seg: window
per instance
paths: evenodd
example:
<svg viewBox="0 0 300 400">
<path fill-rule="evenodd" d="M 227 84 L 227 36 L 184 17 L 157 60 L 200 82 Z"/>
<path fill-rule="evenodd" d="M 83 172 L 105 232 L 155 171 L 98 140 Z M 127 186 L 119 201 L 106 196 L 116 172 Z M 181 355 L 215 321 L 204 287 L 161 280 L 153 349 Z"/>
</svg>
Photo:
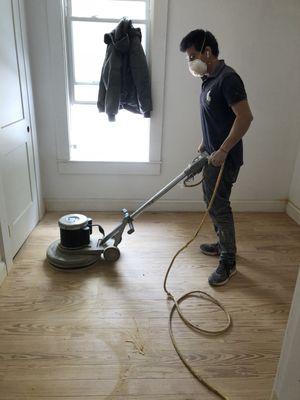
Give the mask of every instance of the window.
<svg viewBox="0 0 300 400">
<path fill-rule="evenodd" d="M 96 105 L 97 99 L 100 74 L 106 51 L 106 45 L 103 40 L 104 34 L 113 30 L 121 18 L 125 16 L 132 20 L 134 27 L 140 27 L 142 34 L 142 44 L 147 55 L 149 31 L 149 0 L 66 0 L 66 18 L 70 109 L 69 140 L 71 161 L 104 161 L 149 162 L 150 144 L 150 120 L 139 115 L 120 109 L 115 122 L 109 122 L 106 113 L 99 113 Z"/>
</svg>

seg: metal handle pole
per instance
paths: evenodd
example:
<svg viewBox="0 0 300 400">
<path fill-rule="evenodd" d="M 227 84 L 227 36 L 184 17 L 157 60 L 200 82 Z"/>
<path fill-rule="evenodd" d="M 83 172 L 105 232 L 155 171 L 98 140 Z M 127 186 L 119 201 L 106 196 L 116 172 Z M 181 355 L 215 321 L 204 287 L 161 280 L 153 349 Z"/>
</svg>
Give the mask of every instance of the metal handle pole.
<svg viewBox="0 0 300 400">
<path fill-rule="evenodd" d="M 184 178 L 185 178 L 187 173 L 183 172 L 175 178 L 164 187 L 157 193 L 153 196 L 136 210 L 136 211 L 128 217 L 132 220 L 142 213 L 145 209 L 155 202 L 157 199 L 161 197 L 171 189 Z M 104 237 L 101 241 L 101 245 L 105 244 L 108 240 L 120 234 L 121 236 L 127 224 L 127 220 L 123 219 L 122 223 L 117 226 L 114 230 Z"/>
<path fill-rule="evenodd" d="M 132 221 L 146 209 L 181 181 L 185 178 L 196 175 L 198 173 L 200 173 L 204 166 L 207 162 L 207 158 L 206 154 L 202 153 L 201 155 L 194 159 L 192 164 L 190 165 L 182 172 L 152 197 L 143 204 L 134 212 L 130 216 L 126 209 L 126 215 L 125 215 L 121 224 L 101 240 L 101 245 L 105 244 L 110 238 L 115 238 L 116 246 L 121 240 L 122 234 L 127 224 L 131 225 L 130 226 L 130 231 L 127 233 L 132 233 L 134 230 L 132 223 Z"/>
<path fill-rule="evenodd" d="M 186 177 L 186 176 L 185 172 L 183 172 L 175 178 L 164 187 L 147 201 L 142 205 L 134 212 L 130 215 L 131 219 L 133 219 L 142 213 L 145 209 L 151 205 L 158 199 L 161 197 L 171 189 L 177 184 L 184 178 Z"/>
</svg>

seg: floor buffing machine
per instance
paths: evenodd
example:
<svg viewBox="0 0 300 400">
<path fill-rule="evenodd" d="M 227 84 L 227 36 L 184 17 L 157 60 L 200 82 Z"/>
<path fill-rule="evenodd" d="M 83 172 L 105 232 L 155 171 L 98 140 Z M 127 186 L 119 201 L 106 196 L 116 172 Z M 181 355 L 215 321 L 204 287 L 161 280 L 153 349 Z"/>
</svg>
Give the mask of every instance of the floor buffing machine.
<svg viewBox="0 0 300 400">
<path fill-rule="evenodd" d="M 93 223 L 92 219 L 80 214 L 69 214 L 61 217 L 58 223 L 60 230 L 60 240 L 57 240 L 50 245 L 47 251 L 47 258 L 50 264 L 57 269 L 64 270 L 75 270 L 85 268 L 95 263 L 102 258 L 107 261 L 112 262 L 117 261 L 121 255 L 118 246 L 122 239 L 122 235 L 127 225 L 129 226 L 128 234 L 132 234 L 134 230 L 133 222 L 142 212 L 176 185 L 183 180 L 186 186 L 192 186 L 188 184 L 196 175 L 200 173 L 207 162 L 209 157 L 207 153 L 202 153 L 193 160 L 191 164 L 168 184 L 131 214 L 125 209 L 122 210 L 123 214 L 123 220 L 113 231 L 106 235 L 101 225 Z M 97 227 L 102 237 L 92 237 L 93 227 Z"/>
</svg>

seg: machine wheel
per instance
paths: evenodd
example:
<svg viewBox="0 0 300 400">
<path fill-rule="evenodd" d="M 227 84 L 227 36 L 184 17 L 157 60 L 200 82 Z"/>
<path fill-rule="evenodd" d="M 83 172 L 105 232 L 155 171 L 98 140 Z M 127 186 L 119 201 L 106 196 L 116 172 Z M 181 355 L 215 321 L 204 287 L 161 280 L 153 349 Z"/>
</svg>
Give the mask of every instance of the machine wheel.
<svg viewBox="0 0 300 400">
<path fill-rule="evenodd" d="M 114 262 L 118 260 L 120 256 L 120 250 L 115 246 L 109 246 L 104 249 L 103 254 L 104 259 L 109 262 Z"/>
</svg>

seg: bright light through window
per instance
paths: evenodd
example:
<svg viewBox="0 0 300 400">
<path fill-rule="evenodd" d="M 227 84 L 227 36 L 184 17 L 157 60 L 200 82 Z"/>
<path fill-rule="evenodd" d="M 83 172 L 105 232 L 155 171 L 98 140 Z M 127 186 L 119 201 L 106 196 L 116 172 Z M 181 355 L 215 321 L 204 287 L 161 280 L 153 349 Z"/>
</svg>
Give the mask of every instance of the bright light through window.
<svg viewBox="0 0 300 400">
<path fill-rule="evenodd" d="M 120 19 L 123 17 L 127 17 L 132 19 L 146 20 L 146 6 L 145 1 L 129 0 L 128 1 L 124 0 L 72 0 L 72 16 L 79 17 L 96 17 L 100 19 L 109 18 Z"/>
<path fill-rule="evenodd" d="M 88 105 L 74 104 L 71 109 L 72 116 L 71 121 L 71 130 L 72 134 L 71 139 L 71 159 L 81 161 L 108 161 L 149 162 L 149 120 L 140 115 L 130 114 L 127 110 L 122 110 L 118 113 L 116 122 L 109 122 L 105 114 L 99 114 L 94 105 Z"/>
<path fill-rule="evenodd" d="M 140 27 L 142 34 L 142 44 L 146 53 L 147 17 L 146 8 L 147 0 L 69 0 L 67 20 L 69 56 L 70 114 L 70 130 L 69 134 L 70 146 L 70 160 L 87 161 L 112 161 L 149 162 L 150 120 L 141 115 L 122 110 L 117 114 L 115 122 L 109 122 L 106 113 L 99 113 L 97 108 L 98 86 L 107 45 L 103 42 L 104 34 L 112 31 L 123 16 L 132 20 L 135 28 Z"/>
</svg>

